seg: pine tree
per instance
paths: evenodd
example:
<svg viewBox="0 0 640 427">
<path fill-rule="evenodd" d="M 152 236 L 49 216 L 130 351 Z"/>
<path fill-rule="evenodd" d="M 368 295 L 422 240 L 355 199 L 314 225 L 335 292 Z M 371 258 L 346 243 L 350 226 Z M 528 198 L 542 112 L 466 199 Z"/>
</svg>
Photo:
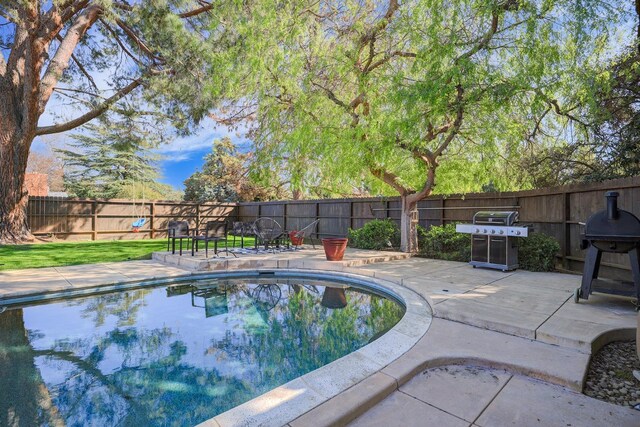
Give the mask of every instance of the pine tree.
<svg viewBox="0 0 640 427">
<path fill-rule="evenodd" d="M 126 117 L 119 120 L 110 120 L 111 116 L 103 116 L 100 120 L 83 126 L 84 132 L 74 134 L 70 149 L 62 149 L 56 150 L 63 159 L 65 167 L 64 181 L 66 189 L 72 196 L 86 198 L 113 198 L 136 197 L 135 193 L 145 186 L 150 187 L 159 176 L 157 162 L 158 156 L 149 149 L 156 145 L 153 133 L 148 130 L 132 117 Z"/>
</svg>

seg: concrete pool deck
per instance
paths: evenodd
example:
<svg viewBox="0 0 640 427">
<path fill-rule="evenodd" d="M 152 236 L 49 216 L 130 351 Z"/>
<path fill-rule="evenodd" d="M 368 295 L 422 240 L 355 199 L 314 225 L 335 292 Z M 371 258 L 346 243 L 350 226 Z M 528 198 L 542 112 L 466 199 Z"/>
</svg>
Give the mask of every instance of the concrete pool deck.
<svg viewBox="0 0 640 427">
<path fill-rule="evenodd" d="M 629 299 L 594 294 L 588 301 L 573 302 L 573 290 L 579 285 L 580 276 L 555 273 L 508 272 L 474 269 L 468 264 L 406 257 L 387 252 L 349 251 L 342 263 L 324 261 L 322 250 L 306 249 L 302 251 L 259 256 L 206 260 L 196 258 L 191 266 L 170 266 L 175 256 L 159 253 L 154 260 L 0 272 L 0 299 L 12 296 L 166 277 L 187 276 L 198 270 L 233 270 L 239 268 L 287 268 L 341 271 L 394 282 L 412 290 L 428 301 L 434 312 L 430 328 L 414 345 L 397 359 L 346 390 L 294 419 L 284 418 L 272 424 L 288 424 L 293 427 L 308 425 L 414 425 L 458 426 L 529 425 L 640 426 L 640 412 L 596 400 L 581 394 L 591 353 L 611 340 L 635 338 L 636 312 Z M 288 413 L 286 399 L 269 406 L 269 410 Z M 205 424 L 224 427 L 223 418 L 216 417 Z"/>
</svg>

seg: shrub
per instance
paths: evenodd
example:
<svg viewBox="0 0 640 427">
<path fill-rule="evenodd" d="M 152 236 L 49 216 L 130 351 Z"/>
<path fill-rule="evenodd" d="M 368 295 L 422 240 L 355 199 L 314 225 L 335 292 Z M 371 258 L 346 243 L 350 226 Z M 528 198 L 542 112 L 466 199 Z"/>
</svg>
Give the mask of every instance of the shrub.
<svg viewBox="0 0 640 427">
<path fill-rule="evenodd" d="M 352 247 L 363 249 L 371 249 L 378 250 L 391 247 L 398 247 L 400 242 L 400 232 L 398 227 L 393 220 L 388 218 L 383 220 L 374 220 L 369 222 L 359 229 L 355 230 L 349 228 L 348 237 Z"/>
<path fill-rule="evenodd" d="M 471 239 L 470 235 L 456 232 L 455 228 L 455 224 L 447 224 L 443 226 L 433 226 L 427 230 L 423 228 L 419 227 L 420 249 L 421 255 L 431 258 L 455 261 L 470 261 Z"/>
<path fill-rule="evenodd" d="M 518 243 L 519 247 L 519 268 L 531 271 L 553 271 L 555 264 L 555 255 L 560 251 L 560 245 L 554 238 L 541 233 L 532 233 L 526 238 L 521 238 Z"/>
</svg>

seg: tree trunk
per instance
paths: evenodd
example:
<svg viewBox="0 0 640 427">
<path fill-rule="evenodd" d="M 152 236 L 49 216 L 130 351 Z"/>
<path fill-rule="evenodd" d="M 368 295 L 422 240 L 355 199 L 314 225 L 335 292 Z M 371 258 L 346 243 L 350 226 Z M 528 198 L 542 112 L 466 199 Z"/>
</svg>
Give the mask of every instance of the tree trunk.
<svg viewBox="0 0 640 427">
<path fill-rule="evenodd" d="M 418 253 L 417 222 L 418 218 L 417 201 L 412 200 L 414 195 L 415 194 L 401 195 L 401 202 L 402 206 L 401 211 L 401 223 L 400 227 L 401 235 L 401 252 Z"/>
<path fill-rule="evenodd" d="M 0 102 L 0 244 L 25 242 L 33 239 L 28 227 L 26 212 L 28 197 L 24 184 L 28 155 L 31 144 L 36 132 L 28 132 L 31 134 L 26 136 L 20 128 L 19 121 L 20 116 L 10 101 L 9 96 Z M 5 90 L 6 86 L 0 85 L 0 90 Z"/>
</svg>

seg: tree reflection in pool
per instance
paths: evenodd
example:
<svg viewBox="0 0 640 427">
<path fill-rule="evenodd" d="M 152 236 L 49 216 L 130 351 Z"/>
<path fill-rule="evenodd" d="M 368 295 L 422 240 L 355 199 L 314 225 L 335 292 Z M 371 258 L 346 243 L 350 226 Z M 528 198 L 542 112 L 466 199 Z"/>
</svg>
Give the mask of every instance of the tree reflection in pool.
<svg viewBox="0 0 640 427">
<path fill-rule="evenodd" d="M 237 279 L 190 283 L 91 296 L 26 307 L 11 307 L 0 315 L 0 425 L 194 425 L 358 349 L 390 329 L 403 316 L 404 308 L 395 302 L 368 291 L 319 281 L 272 278 L 270 283 L 259 279 Z"/>
</svg>

